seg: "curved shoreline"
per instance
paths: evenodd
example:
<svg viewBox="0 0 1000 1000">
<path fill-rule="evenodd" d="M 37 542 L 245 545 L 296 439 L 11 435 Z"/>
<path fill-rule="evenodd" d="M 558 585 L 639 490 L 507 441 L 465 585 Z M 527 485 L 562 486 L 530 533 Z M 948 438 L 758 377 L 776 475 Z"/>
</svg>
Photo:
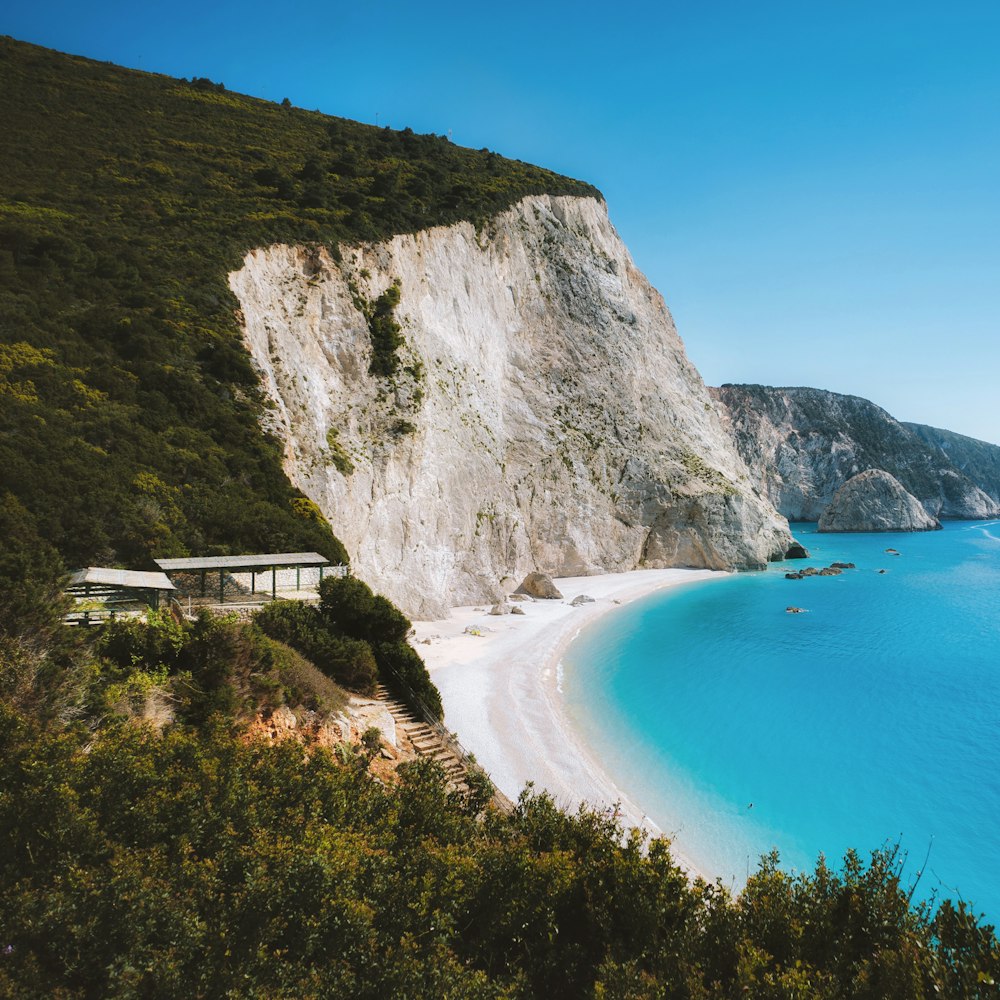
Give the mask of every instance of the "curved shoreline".
<svg viewBox="0 0 1000 1000">
<path fill-rule="evenodd" d="M 524 615 L 490 616 L 487 607 L 456 607 L 445 620 L 414 622 L 415 643 L 442 695 L 447 724 L 482 765 L 502 792 L 514 800 L 528 782 L 549 792 L 559 805 L 573 810 L 583 802 L 601 809 L 617 808 L 626 826 L 640 826 L 656 837 L 664 832 L 614 784 L 583 734 L 577 732 L 565 709 L 559 684 L 562 654 L 583 628 L 616 608 L 663 589 L 729 574 L 709 570 L 665 569 L 555 579 L 564 600 L 523 602 Z M 692 874 L 703 874 L 675 849 L 675 859 Z M 573 608 L 570 602 L 580 594 L 592 597 L 594 602 Z M 482 636 L 466 634 L 469 626 L 480 628 Z"/>
</svg>

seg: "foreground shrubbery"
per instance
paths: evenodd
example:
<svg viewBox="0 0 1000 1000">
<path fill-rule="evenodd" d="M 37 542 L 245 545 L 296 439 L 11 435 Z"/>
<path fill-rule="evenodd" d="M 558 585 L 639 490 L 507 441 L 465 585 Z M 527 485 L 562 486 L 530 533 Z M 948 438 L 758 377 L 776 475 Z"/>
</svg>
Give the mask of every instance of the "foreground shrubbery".
<svg viewBox="0 0 1000 1000">
<path fill-rule="evenodd" d="M 28 997 L 539 997 L 585 997 L 966 998 L 994 996 L 1000 961 L 996 938 L 964 909 L 944 904 L 935 915 L 909 909 L 889 855 L 876 854 L 868 865 L 849 855 L 840 873 L 824 867 L 792 879 L 768 860 L 736 900 L 718 885 L 689 885 L 662 841 L 645 846 L 602 813 L 561 813 L 546 796 L 524 794 L 512 816 L 473 817 L 461 796 L 446 794 L 439 771 L 429 762 L 404 768 L 400 787 L 384 788 L 362 771 L 290 741 L 274 746 L 245 741 L 219 723 L 196 729 L 174 726 L 161 734 L 135 724 L 113 726 L 98 737 L 69 728 L 47 732 L 4 708 L 0 718 L 0 995 Z"/>
<path fill-rule="evenodd" d="M 368 775 L 365 753 L 332 755 L 289 740 L 274 746 L 247 740 L 245 721 L 262 708 L 288 702 L 331 711 L 338 692 L 317 668 L 253 624 L 207 617 L 183 625 L 164 615 L 88 631 L 58 628 L 58 608 L 31 596 L 30 580 L 0 601 L 30 609 L 32 625 L 21 632 L 0 617 L 0 996 L 75 998 L 133 997 L 694 998 L 750 996 L 792 1000 L 965 998 L 996 997 L 1000 950 L 992 928 L 982 927 L 965 906 L 911 909 L 894 854 L 878 853 L 866 864 L 850 854 L 841 869 L 790 877 L 769 857 L 737 899 L 719 885 L 689 884 L 662 840 L 647 844 L 602 812 L 567 815 L 545 797 L 526 793 L 511 816 L 481 811 L 490 791 L 475 784 L 469 794 L 448 793 L 437 766 L 428 761 L 400 767 L 401 785 L 387 788 Z M 403 636 L 407 620 L 356 582 L 330 581 L 316 618 L 359 644 L 376 635 Z"/>
</svg>

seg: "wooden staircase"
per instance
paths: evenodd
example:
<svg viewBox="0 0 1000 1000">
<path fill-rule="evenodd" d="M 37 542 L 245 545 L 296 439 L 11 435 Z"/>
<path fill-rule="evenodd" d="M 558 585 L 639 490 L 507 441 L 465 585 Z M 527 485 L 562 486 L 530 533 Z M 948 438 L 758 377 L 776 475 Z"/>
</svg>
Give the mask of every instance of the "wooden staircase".
<svg viewBox="0 0 1000 1000">
<path fill-rule="evenodd" d="M 383 685 L 378 684 L 375 697 L 386 706 L 396 723 L 418 754 L 436 761 L 443 769 L 449 791 L 468 792 L 468 766 L 440 729 L 417 718 L 413 711 L 398 699 Z"/>
</svg>

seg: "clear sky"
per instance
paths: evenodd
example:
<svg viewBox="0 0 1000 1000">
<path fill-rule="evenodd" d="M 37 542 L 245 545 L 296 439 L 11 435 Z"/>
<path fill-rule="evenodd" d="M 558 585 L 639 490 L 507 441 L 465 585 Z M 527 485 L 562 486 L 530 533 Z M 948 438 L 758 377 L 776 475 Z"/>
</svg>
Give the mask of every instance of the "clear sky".
<svg viewBox="0 0 1000 1000">
<path fill-rule="evenodd" d="M 452 135 L 454 142 L 538 163 L 596 184 L 606 195 L 612 219 L 641 267 L 668 301 L 691 357 L 711 385 L 726 381 L 815 386 L 869 397 L 901 419 L 925 422 L 1000 443 L 1000 1 L 734 0 L 609 3 L 510 0 L 502 4 L 369 0 L 146 2 L 12 2 L 0 14 L 0 32 L 72 53 L 179 76 L 207 76 L 231 89 L 373 123 Z"/>
</svg>

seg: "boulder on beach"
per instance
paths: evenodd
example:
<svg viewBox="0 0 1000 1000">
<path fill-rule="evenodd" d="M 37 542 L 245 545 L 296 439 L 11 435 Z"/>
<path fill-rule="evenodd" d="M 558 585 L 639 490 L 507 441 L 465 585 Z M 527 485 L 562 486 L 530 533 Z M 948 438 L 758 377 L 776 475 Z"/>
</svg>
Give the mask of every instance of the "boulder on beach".
<svg viewBox="0 0 1000 1000">
<path fill-rule="evenodd" d="M 500 616 L 509 614 L 513 611 L 511 605 L 505 602 L 494 604 L 488 613 L 492 616 Z"/>
<path fill-rule="evenodd" d="M 889 473 L 879 469 L 869 469 L 851 478 L 836 492 L 830 504 L 821 516 L 818 527 L 820 532 L 885 532 L 939 530 L 941 523 L 930 516 L 918 500 L 904 488 L 900 482 Z"/>
<path fill-rule="evenodd" d="M 514 593 L 520 594 L 539 599 L 562 599 L 562 595 L 555 586 L 550 576 L 539 572 L 532 572 L 527 575 Z"/>
<path fill-rule="evenodd" d="M 588 603 L 594 603 L 594 598 L 584 594 L 581 594 L 576 597 L 570 602 L 572 607 L 578 607 Z"/>
</svg>

